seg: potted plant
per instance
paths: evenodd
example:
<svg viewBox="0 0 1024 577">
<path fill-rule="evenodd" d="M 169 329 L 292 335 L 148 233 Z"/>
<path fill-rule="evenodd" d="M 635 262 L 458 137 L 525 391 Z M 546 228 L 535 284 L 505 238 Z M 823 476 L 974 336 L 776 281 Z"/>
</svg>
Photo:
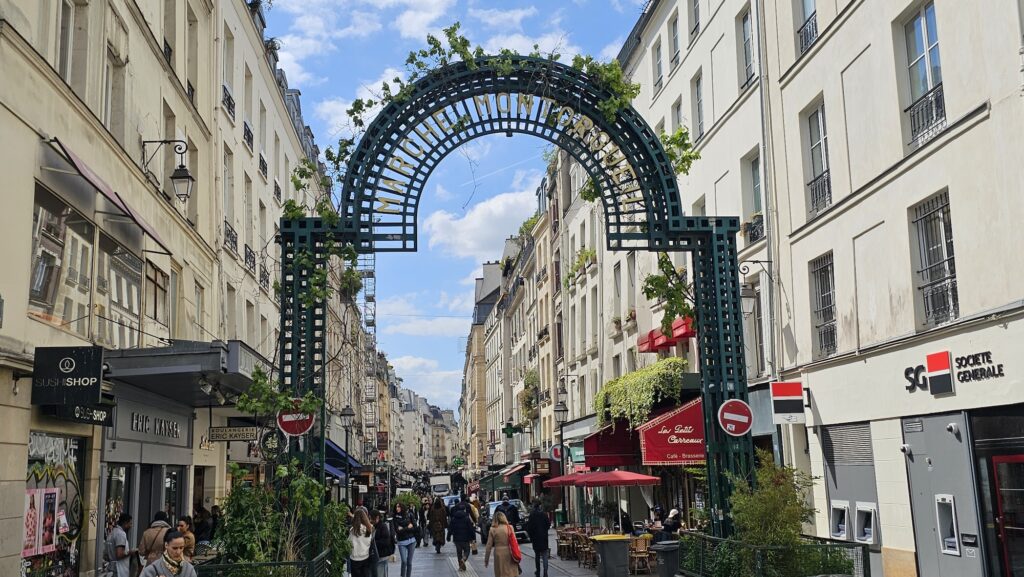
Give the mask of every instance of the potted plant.
<svg viewBox="0 0 1024 577">
<path fill-rule="evenodd" d="M 636 311 L 635 307 L 629 310 L 627 317 L 629 322 L 635 322 L 636 320 Z"/>
<path fill-rule="evenodd" d="M 611 320 L 612 324 L 616 330 L 621 330 L 622 320 L 620 316 L 614 316 Z"/>
</svg>

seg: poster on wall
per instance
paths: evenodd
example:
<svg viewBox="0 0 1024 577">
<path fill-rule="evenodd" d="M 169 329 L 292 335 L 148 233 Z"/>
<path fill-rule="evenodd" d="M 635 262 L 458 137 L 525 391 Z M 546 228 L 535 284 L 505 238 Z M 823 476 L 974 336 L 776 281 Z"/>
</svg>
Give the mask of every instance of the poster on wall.
<svg viewBox="0 0 1024 577">
<path fill-rule="evenodd" d="M 57 506 L 59 495 L 59 489 L 55 488 L 43 489 L 41 518 L 40 543 L 39 553 L 44 554 L 52 552 L 56 549 L 56 532 Z"/>
<path fill-rule="evenodd" d="M 42 495 L 41 491 L 36 489 L 28 489 L 25 494 L 24 523 L 24 533 L 23 548 L 21 558 L 31 557 L 37 555 L 39 551 L 39 512 L 41 504 L 40 499 Z"/>
</svg>

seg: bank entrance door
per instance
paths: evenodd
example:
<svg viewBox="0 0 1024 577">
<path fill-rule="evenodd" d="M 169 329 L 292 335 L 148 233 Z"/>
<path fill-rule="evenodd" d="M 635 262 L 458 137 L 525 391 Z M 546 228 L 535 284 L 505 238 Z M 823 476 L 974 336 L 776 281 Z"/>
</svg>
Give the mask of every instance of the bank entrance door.
<svg viewBox="0 0 1024 577">
<path fill-rule="evenodd" d="M 992 456 L 997 510 L 996 522 L 1003 554 L 1004 577 L 1024 577 L 1024 454 L 996 456 Z"/>
</svg>

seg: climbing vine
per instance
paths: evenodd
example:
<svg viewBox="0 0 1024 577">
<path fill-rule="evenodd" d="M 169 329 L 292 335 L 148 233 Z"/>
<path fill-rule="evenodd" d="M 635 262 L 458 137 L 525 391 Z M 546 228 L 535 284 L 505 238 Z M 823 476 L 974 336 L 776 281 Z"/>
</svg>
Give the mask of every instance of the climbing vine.
<svg viewBox="0 0 1024 577">
<path fill-rule="evenodd" d="M 563 281 L 563 288 L 568 289 L 574 281 L 578 273 L 586 268 L 591 262 L 596 262 L 597 254 L 594 249 L 580 248 L 577 252 L 569 269 Z"/>
<path fill-rule="evenodd" d="M 269 378 L 262 368 L 257 366 L 252 372 L 252 384 L 247 390 L 239 396 L 236 406 L 240 412 L 261 417 L 276 415 L 278 411 L 296 408 L 307 414 L 317 414 L 323 402 L 313 391 L 309 391 L 299 400 L 297 407 L 293 402 L 293 397 L 289 392 L 280 390 L 278 382 Z"/>
<path fill-rule="evenodd" d="M 669 357 L 661 360 L 647 367 L 626 374 L 605 384 L 598 392 L 594 400 L 594 408 L 600 426 L 621 419 L 627 421 L 630 427 L 635 427 L 647 421 L 654 406 L 663 401 L 680 402 L 683 389 L 683 373 L 687 365 L 687 360 L 677 357 Z"/>
<path fill-rule="evenodd" d="M 530 369 L 524 377 L 524 390 L 519 394 L 520 408 L 520 414 L 522 418 L 522 424 L 526 424 L 538 418 L 539 414 L 538 396 L 540 383 L 538 372 L 534 369 Z"/>
<path fill-rule="evenodd" d="M 659 136 L 665 151 L 676 174 L 688 174 L 693 162 L 700 158 L 700 152 L 693 148 L 693 144 L 690 140 L 689 131 L 684 127 L 680 127 L 670 135 L 662 131 Z M 591 202 L 598 200 L 601 196 L 601 192 L 592 178 L 588 178 L 580 190 L 580 197 L 584 200 Z"/>
<path fill-rule="evenodd" d="M 676 267 L 667 253 L 659 253 L 657 262 L 659 273 L 646 276 L 643 281 L 642 292 L 647 299 L 655 301 L 663 302 L 663 315 L 661 325 L 662 332 L 667 335 L 672 333 L 672 322 L 677 318 L 693 317 L 693 293 L 692 284 L 688 282 L 687 275 L 685 267 Z"/>
</svg>

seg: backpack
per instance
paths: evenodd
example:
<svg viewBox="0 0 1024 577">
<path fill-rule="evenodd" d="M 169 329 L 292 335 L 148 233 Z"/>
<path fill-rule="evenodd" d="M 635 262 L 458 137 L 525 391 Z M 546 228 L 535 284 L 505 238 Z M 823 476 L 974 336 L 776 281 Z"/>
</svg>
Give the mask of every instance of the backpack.
<svg viewBox="0 0 1024 577">
<path fill-rule="evenodd" d="M 376 540 L 375 545 L 377 553 L 380 558 L 387 558 L 394 554 L 396 549 L 396 541 L 389 523 L 384 523 L 385 530 L 385 534 L 378 539 L 380 531 L 375 529 L 374 536 Z"/>
</svg>

